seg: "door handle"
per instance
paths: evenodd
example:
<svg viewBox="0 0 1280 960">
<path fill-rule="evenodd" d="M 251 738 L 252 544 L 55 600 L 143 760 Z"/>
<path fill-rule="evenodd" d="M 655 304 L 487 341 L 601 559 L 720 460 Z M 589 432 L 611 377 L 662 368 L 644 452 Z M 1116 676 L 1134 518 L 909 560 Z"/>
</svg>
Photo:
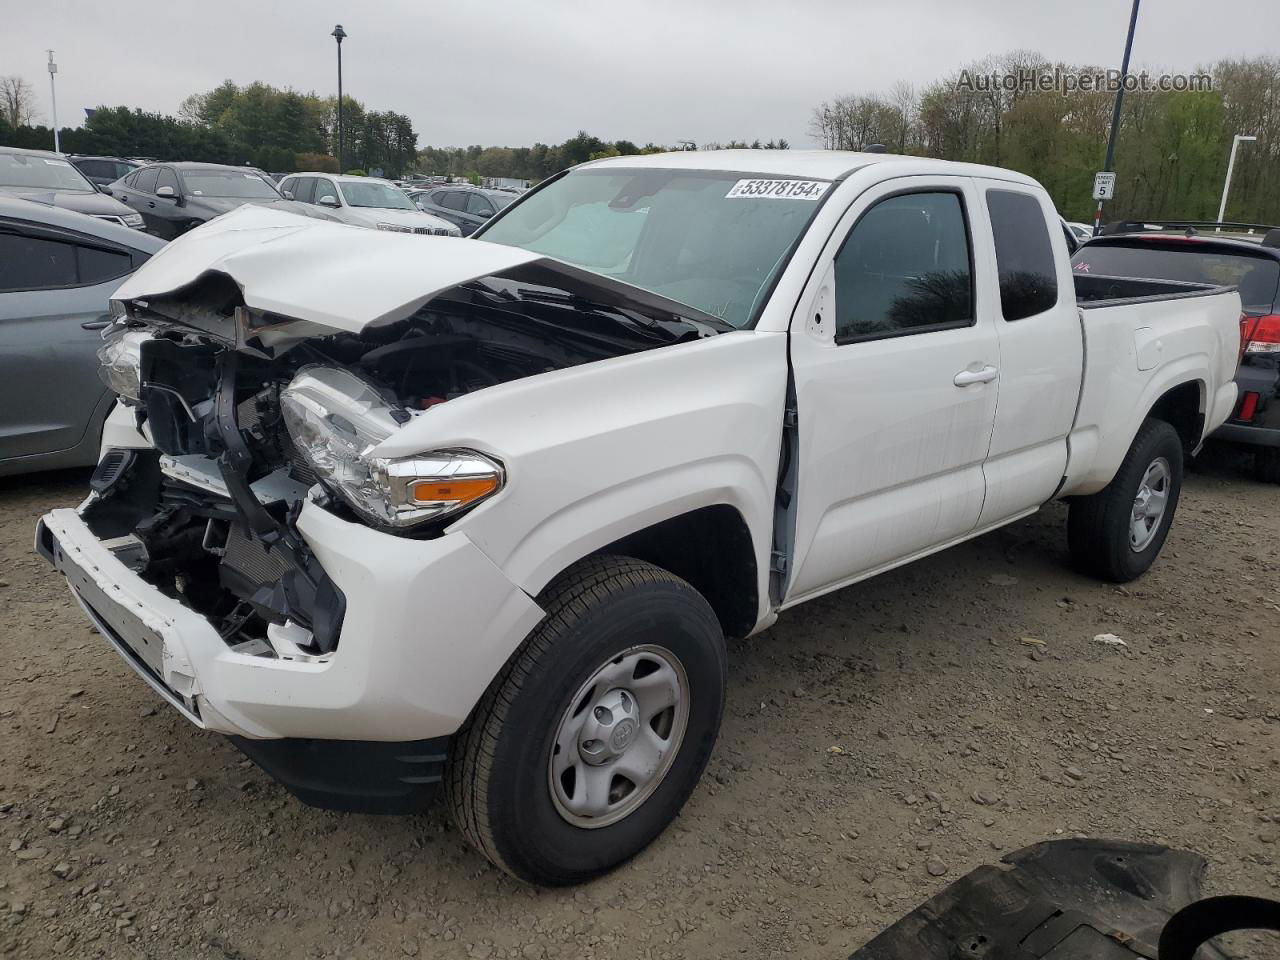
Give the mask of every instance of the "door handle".
<svg viewBox="0 0 1280 960">
<path fill-rule="evenodd" d="M 995 366 L 987 365 L 978 371 L 963 370 L 956 374 L 953 381 L 956 386 L 963 387 L 975 384 L 991 382 L 997 378 L 998 370 Z"/>
</svg>

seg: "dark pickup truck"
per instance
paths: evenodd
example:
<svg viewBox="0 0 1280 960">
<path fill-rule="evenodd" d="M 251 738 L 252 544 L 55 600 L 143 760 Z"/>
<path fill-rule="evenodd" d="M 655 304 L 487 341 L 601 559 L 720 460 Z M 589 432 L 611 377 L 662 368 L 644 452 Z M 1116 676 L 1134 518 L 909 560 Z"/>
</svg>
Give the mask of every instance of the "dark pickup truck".
<svg viewBox="0 0 1280 960">
<path fill-rule="evenodd" d="M 1111 278 L 1136 277 L 1191 283 L 1231 284 L 1238 287 L 1242 303 L 1240 364 L 1237 375 L 1238 400 L 1229 420 L 1214 433 L 1212 438 L 1253 448 L 1258 479 L 1280 484 L 1280 227 L 1255 224 L 1182 221 L 1142 221 L 1107 225 L 1102 235 L 1087 242 L 1071 258 L 1076 277 L 1091 277 L 1090 284 L 1104 284 Z"/>
</svg>

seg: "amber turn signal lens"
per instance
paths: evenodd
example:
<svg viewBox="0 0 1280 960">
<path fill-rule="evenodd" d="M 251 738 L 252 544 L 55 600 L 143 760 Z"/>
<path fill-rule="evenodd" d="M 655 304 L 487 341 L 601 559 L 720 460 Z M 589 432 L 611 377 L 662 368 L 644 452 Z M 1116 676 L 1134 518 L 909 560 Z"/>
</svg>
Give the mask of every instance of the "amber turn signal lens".
<svg viewBox="0 0 1280 960">
<path fill-rule="evenodd" d="M 496 476 L 483 476 L 446 479 L 419 480 L 411 484 L 410 492 L 414 502 L 422 504 L 443 502 L 466 503 L 488 495 L 498 488 L 500 479 Z"/>
</svg>

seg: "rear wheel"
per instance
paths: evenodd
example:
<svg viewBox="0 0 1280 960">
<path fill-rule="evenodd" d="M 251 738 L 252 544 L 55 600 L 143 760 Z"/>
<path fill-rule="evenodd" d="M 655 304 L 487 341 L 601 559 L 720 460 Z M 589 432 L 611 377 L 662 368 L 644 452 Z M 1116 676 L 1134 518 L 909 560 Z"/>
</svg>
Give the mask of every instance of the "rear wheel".
<svg viewBox="0 0 1280 960">
<path fill-rule="evenodd" d="M 1175 428 L 1162 420 L 1145 420 L 1111 484 L 1094 495 L 1075 499 L 1070 505 L 1068 527 L 1070 550 L 1077 567 L 1088 574 L 1115 582 L 1129 582 L 1145 572 L 1160 553 L 1175 513 L 1183 478 L 1183 447 Z"/>
<path fill-rule="evenodd" d="M 642 850 L 675 818 L 704 770 L 718 733 L 725 693 L 726 657 L 720 626 L 706 600 L 685 581 L 655 566 L 628 558 L 606 557 L 585 560 L 554 580 L 539 599 L 547 615 L 494 682 L 457 737 L 446 779 L 454 819 L 472 844 L 506 872 L 535 884 L 562 885 L 584 881 L 610 870 Z"/>
<path fill-rule="evenodd" d="M 1280 483 L 1280 448 L 1265 447 L 1258 449 L 1255 453 L 1255 475 L 1259 481 L 1270 483 Z"/>
</svg>

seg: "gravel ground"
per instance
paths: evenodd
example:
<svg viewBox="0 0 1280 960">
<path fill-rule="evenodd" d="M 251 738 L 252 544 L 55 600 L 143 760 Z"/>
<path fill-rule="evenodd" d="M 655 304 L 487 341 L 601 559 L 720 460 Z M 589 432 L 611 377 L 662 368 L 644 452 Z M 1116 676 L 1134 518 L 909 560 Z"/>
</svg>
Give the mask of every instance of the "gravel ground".
<svg viewBox="0 0 1280 960">
<path fill-rule="evenodd" d="M 1237 458 L 1218 450 L 1191 475 L 1165 554 L 1151 574 L 1123 589 L 1091 582 L 1068 570 L 1061 506 L 965 546 L 791 611 L 770 631 L 732 647 L 729 703 L 720 746 L 699 789 L 674 827 L 634 862 L 581 890 L 541 891 L 510 880 L 465 846 L 439 803 L 417 818 L 377 818 L 319 812 L 301 806 L 218 736 L 200 734 L 154 696 L 88 626 L 63 585 L 30 550 L 34 521 L 44 510 L 80 499 L 84 473 L 0 480 L 0 954 L 19 957 L 257 958 L 844 957 L 885 926 L 972 868 L 1042 838 L 1082 834 L 1161 842 L 1198 851 L 1210 859 L 1209 890 L 1280 896 L 1280 626 L 1280 491 L 1254 482 Z M 1280 940 L 1250 940 L 1252 956 L 1280 956 Z M 1094 642 L 1104 632 L 1120 636 L 1127 647 Z"/>
</svg>

